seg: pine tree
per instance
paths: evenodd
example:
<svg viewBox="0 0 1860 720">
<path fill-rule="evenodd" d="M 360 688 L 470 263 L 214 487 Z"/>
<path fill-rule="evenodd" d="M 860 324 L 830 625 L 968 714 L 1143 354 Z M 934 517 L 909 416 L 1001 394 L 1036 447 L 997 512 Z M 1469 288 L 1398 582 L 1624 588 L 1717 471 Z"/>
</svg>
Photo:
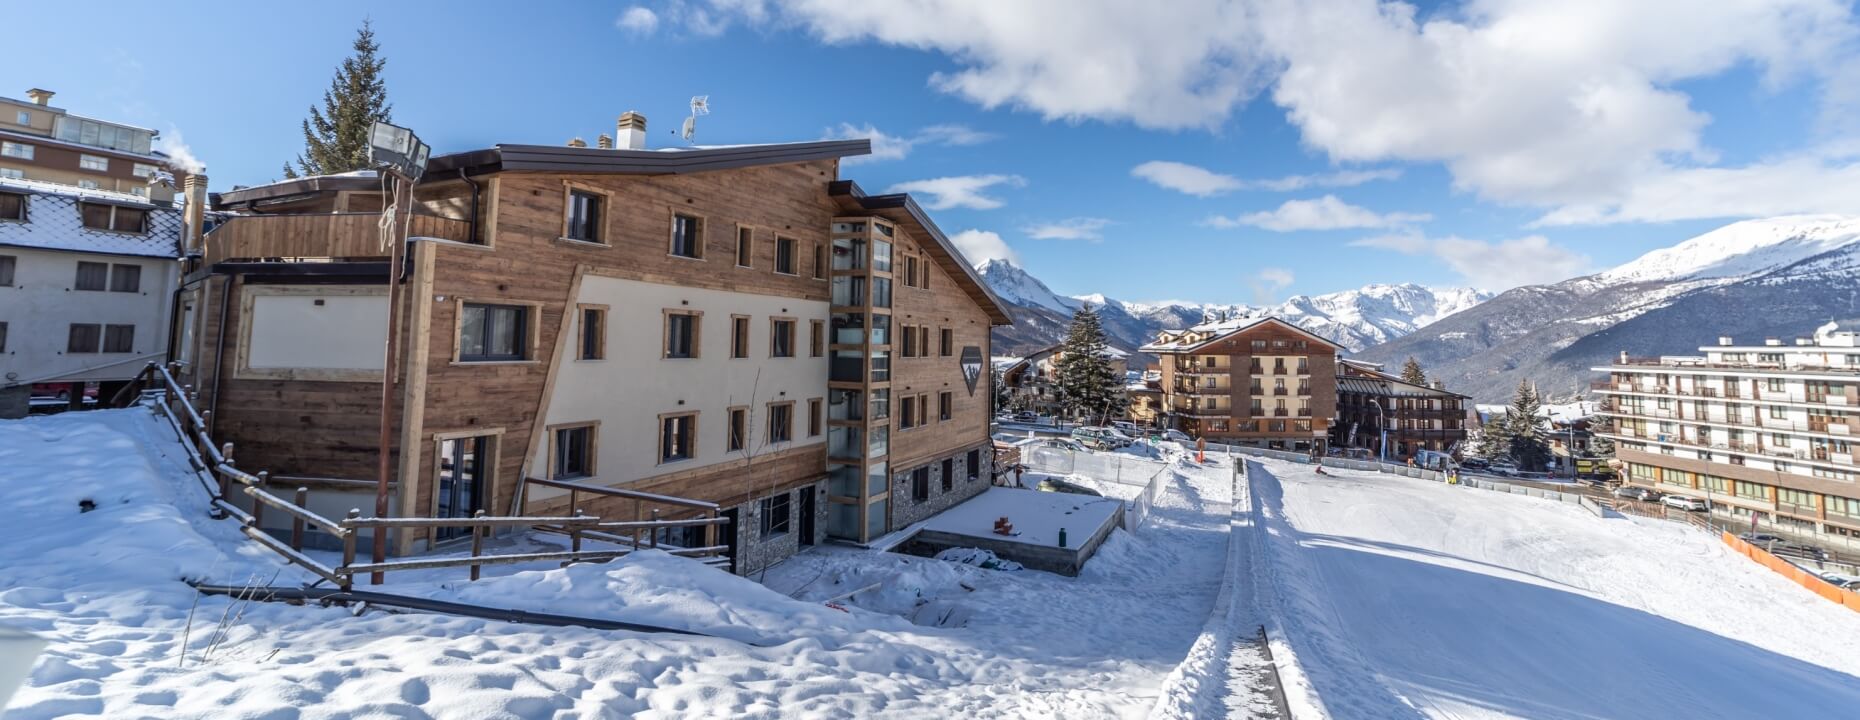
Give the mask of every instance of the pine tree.
<svg viewBox="0 0 1860 720">
<path fill-rule="evenodd" d="M 321 109 L 311 105 L 308 118 L 301 123 L 306 149 L 297 156 L 295 171 L 287 161 L 284 168 L 286 178 L 342 173 L 368 168 L 369 135 L 374 122 L 391 122 L 391 106 L 388 102 L 383 72 L 387 60 L 377 55 L 380 48 L 375 41 L 371 23 L 365 20 L 352 44 L 353 54 L 343 60 L 324 95 Z"/>
<path fill-rule="evenodd" d="M 1477 456 L 1490 460 L 1496 460 L 1508 457 L 1510 452 L 1510 438 L 1507 425 L 1507 418 L 1501 417 L 1494 417 L 1482 426 L 1475 452 Z"/>
<path fill-rule="evenodd" d="M 1540 470 L 1547 466 L 1550 454 L 1545 434 L 1544 421 L 1539 414 L 1541 403 L 1535 388 L 1526 380 L 1521 380 L 1505 418 L 1505 431 L 1508 438 L 1511 456 L 1523 470 Z"/>
<path fill-rule="evenodd" d="M 1055 363 L 1055 390 L 1064 413 L 1073 418 L 1122 416 L 1124 410 L 1124 399 L 1121 392 L 1122 378 L 1114 375 L 1106 339 L 1098 314 L 1087 304 L 1083 304 L 1075 314 L 1067 337 L 1060 350 L 1061 354 Z"/>
<path fill-rule="evenodd" d="M 1400 374 L 1400 379 L 1406 383 L 1422 386 L 1427 386 L 1428 382 L 1423 368 L 1416 358 L 1409 356 L 1406 361 Z"/>
</svg>

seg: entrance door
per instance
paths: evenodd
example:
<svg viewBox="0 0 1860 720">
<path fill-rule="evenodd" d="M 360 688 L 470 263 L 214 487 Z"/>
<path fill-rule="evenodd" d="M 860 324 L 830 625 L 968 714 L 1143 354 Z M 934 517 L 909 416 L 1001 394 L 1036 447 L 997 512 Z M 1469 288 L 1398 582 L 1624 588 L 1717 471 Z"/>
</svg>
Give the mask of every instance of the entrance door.
<svg viewBox="0 0 1860 720">
<path fill-rule="evenodd" d="M 489 464 L 488 452 L 489 438 L 484 436 L 441 440 L 439 455 L 439 477 L 435 518 L 470 518 L 477 511 L 486 508 Z M 469 536 L 469 530 L 465 528 L 438 528 L 435 539 L 440 541 Z"/>
<path fill-rule="evenodd" d="M 798 543 L 803 546 L 810 546 L 815 544 L 815 520 L 817 491 L 813 488 L 803 487 L 799 494 L 798 517 Z"/>
<path fill-rule="evenodd" d="M 721 511 L 721 515 L 728 520 L 721 528 L 727 555 L 730 561 L 728 569 L 732 574 L 737 573 L 738 557 L 738 511 L 735 507 Z"/>
</svg>

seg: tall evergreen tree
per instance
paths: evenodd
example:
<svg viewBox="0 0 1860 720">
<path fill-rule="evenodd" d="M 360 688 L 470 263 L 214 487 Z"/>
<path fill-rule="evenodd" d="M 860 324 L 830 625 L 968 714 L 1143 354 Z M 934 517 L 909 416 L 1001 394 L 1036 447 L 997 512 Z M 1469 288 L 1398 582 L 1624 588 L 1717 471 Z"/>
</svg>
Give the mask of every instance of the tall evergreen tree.
<svg viewBox="0 0 1860 720">
<path fill-rule="evenodd" d="M 1510 438 L 1507 425 L 1507 417 L 1494 417 L 1486 422 L 1481 428 L 1475 451 L 1477 456 L 1490 460 L 1496 460 L 1508 457 L 1510 452 Z"/>
<path fill-rule="evenodd" d="M 341 173 L 368 168 L 369 136 L 373 122 L 391 122 L 391 110 L 382 73 L 387 62 L 379 53 L 370 22 L 365 20 L 352 44 L 353 54 L 342 61 L 324 95 L 321 110 L 313 105 L 302 125 L 306 149 L 297 156 L 295 170 L 287 160 L 284 167 L 285 177 Z"/>
<path fill-rule="evenodd" d="M 1548 445 L 1543 417 L 1539 414 L 1541 402 L 1535 388 L 1526 380 L 1521 380 L 1507 413 L 1505 430 L 1508 437 L 1511 456 L 1523 470 L 1540 470 L 1546 467 L 1551 455 Z"/>
<path fill-rule="evenodd" d="M 1059 402 L 1065 413 L 1073 418 L 1086 417 L 1104 418 L 1123 415 L 1125 401 L 1120 390 L 1124 379 L 1116 376 L 1112 367 L 1106 338 L 1098 314 L 1087 304 L 1083 304 L 1075 314 L 1055 367 L 1055 388 Z"/>
<path fill-rule="evenodd" d="M 1428 382 L 1423 368 L 1415 357 L 1409 355 L 1400 374 L 1401 380 L 1406 383 L 1423 386 L 1427 386 Z"/>
</svg>

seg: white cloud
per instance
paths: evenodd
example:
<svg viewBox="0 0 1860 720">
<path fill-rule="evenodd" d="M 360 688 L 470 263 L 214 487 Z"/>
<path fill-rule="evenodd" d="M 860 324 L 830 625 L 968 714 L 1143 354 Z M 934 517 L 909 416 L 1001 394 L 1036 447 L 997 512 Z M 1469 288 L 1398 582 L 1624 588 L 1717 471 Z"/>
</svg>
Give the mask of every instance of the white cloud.
<svg viewBox="0 0 1860 720">
<path fill-rule="evenodd" d="M 1463 277 L 1468 284 L 1491 291 L 1501 291 L 1524 285 L 1552 283 L 1594 272 L 1590 258 L 1553 243 L 1541 234 L 1493 242 L 1456 237 L 1432 238 L 1416 233 L 1405 233 L 1366 238 L 1349 243 L 1354 246 L 1387 249 L 1411 255 L 1430 255 L 1437 258 Z"/>
<path fill-rule="evenodd" d="M 1002 185 L 1017 187 L 1026 185 L 1024 179 L 1016 175 L 989 174 L 985 175 L 955 176 L 905 182 L 896 184 L 887 189 L 888 193 L 906 192 L 919 193 L 930 196 L 930 200 L 924 204 L 928 209 L 939 210 L 959 207 L 980 210 L 1000 208 L 1005 202 L 985 193 L 994 187 Z"/>
<path fill-rule="evenodd" d="M 1291 285 L 1295 279 L 1294 273 L 1288 269 L 1273 267 L 1266 267 L 1257 271 L 1248 281 L 1253 291 L 1253 303 L 1261 305 L 1271 304 L 1276 300 L 1278 293 Z"/>
<path fill-rule="evenodd" d="M 952 243 L 972 265 L 979 266 L 991 260 L 1002 259 L 1018 265 L 1021 261 L 1018 255 L 996 232 L 972 229 L 959 232 L 949 238 Z"/>
<path fill-rule="evenodd" d="M 651 9 L 640 6 L 631 6 L 622 13 L 616 20 L 616 27 L 641 35 L 649 34 L 656 30 L 659 24 L 659 16 Z"/>
<path fill-rule="evenodd" d="M 1132 175 L 1167 189 L 1201 197 L 1208 197 L 1242 188 L 1242 181 L 1232 176 L 1214 172 L 1198 166 L 1178 162 L 1157 160 L 1146 162 L 1136 166 L 1130 171 Z"/>
<path fill-rule="evenodd" d="M 1663 222 L 1688 219 L 1754 217 L 1814 213 L 1860 214 L 1860 162 L 1804 156 L 1767 161 L 1734 168 L 1710 167 L 1671 169 L 1635 181 L 1625 192 L 1604 202 L 1565 205 L 1552 210 L 1533 222 L 1533 226 L 1582 225 L 1627 222 Z"/>
<path fill-rule="evenodd" d="M 868 123 L 862 126 L 856 126 L 850 123 L 842 123 L 837 127 L 828 129 L 824 135 L 824 139 L 862 139 L 869 138 L 872 142 L 872 151 L 870 155 L 849 157 L 842 161 L 845 165 L 904 159 L 918 145 L 938 145 L 965 146 L 983 143 L 996 138 L 993 134 L 975 130 L 963 125 L 948 124 L 928 126 L 919 131 L 916 135 L 908 137 L 887 134 Z"/>
<path fill-rule="evenodd" d="M 1322 174 L 1294 175 L 1277 178 L 1244 181 L 1245 188 L 1285 192 L 1314 187 L 1335 188 L 1352 187 L 1379 180 L 1392 180 L 1400 177 L 1401 171 L 1397 169 L 1373 169 L 1371 170 L 1348 170 Z"/>
<path fill-rule="evenodd" d="M 1244 226 L 1252 226 L 1279 232 L 1393 227 L 1431 220 L 1431 215 L 1423 213 L 1379 213 L 1343 201 L 1333 195 L 1326 195 L 1313 200 L 1289 200 L 1274 210 L 1257 212 L 1235 217 L 1213 216 L 1204 223 L 1215 228 L 1234 228 Z"/>
<path fill-rule="evenodd" d="M 1102 239 L 1101 229 L 1113 223 L 1109 219 L 1086 217 L 1076 217 L 1052 222 L 1032 224 L 1022 229 L 1032 239 L 1079 240 L 1096 241 Z"/>
</svg>

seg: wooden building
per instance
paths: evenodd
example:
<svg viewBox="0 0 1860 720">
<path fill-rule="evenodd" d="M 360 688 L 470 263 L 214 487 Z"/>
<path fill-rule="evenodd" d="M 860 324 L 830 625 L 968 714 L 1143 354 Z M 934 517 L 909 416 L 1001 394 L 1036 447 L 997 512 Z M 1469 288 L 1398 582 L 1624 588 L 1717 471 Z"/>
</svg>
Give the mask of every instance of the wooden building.
<svg viewBox="0 0 1860 720">
<path fill-rule="evenodd" d="M 1373 455 L 1395 461 L 1403 460 L 1422 450 L 1453 452 L 1467 437 L 1466 419 L 1469 397 L 1448 391 L 1437 383 L 1432 386 L 1411 384 L 1381 370 L 1379 365 L 1340 358 L 1337 373 L 1337 416 L 1332 439 L 1333 447 L 1368 448 Z"/>
<path fill-rule="evenodd" d="M 630 112 L 619 123 L 620 148 L 505 145 L 433 158 L 414 193 L 405 264 L 391 269 L 382 232 L 383 183 L 370 172 L 307 178 L 217 195 L 217 208 L 237 214 L 203 238 L 184 281 L 176 352 L 220 439 L 233 441 L 240 464 L 313 489 L 311 505 L 331 516 L 373 504 L 390 278 L 401 284 L 393 402 L 392 513 L 409 517 L 563 513 L 573 508 L 619 520 L 681 517 L 680 498 L 718 503 L 736 530 L 726 536 L 737 571 L 747 572 L 829 537 L 863 542 L 980 492 L 991 475 L 989 328 L 1011 322 L 1002 306 L 922 209 L 906 195 L 869 196 L 839 177 L 839 159 L 871 151 L 866 140 L 656 150 L 644 148 L 644 119 Z M 414 529 L 391 539 L 398 554 L 428 549 L 453 539 Z M 664 504 L 617 499 L 580 489 L 618 488 L 666 496 Z M 664 543 L 696 542 L 667 530 Z"/>
<path fill-rule="evenodd" d="M 1174 428 L 1210 441 L 1298 451 L 1323 452 L 1336 409 L 1336 359 L 1338 345 L 1276 318 L 1262 317 L 1206 323 L 1183 330 L 1165 331 L 1140 350 L 1160 357 L 1163 410 Z"/>
</svg>

